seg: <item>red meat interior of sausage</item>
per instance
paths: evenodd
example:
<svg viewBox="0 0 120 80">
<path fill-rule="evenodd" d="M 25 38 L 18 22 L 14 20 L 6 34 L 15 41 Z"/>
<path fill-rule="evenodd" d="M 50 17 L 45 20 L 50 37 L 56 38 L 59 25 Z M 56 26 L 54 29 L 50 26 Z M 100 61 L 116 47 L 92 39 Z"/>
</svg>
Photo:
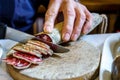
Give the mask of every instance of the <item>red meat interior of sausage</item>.
<svg viewBox="0 0 120 80">
<path fill-rule="evenodd" d="M 45 41 L 52 42 L 52 39 L 46 34 L 38 34 L 40 35 L 36 35 L 36 37 Z"/>
<path fill-rule="evenodd" d="M 13 55 L 25 60 L 30 61 L 28 62 L 35 63 L 43 61 L 42 60 L 42 59 L 34 55 L 24 53 L 16 51 Z"/>
<path fill-rule="evenodd" d="M 6 62 L 8 62 L 6 63 L 17 67 L 24 67 L 29 65 L 30 63 L 24 60 L 16 58 L 17 57 L 10 56 L 5 59 L 2 59 Z"/>
</svg>

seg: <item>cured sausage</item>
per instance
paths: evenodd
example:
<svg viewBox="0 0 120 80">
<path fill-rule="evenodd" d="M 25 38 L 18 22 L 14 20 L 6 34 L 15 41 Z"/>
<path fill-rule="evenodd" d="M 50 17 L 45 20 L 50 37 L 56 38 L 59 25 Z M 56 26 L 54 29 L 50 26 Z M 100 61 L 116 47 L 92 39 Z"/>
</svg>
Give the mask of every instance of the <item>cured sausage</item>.
<svg viewBox="0 0 120 80">
<path fill-rule="evenodd" d="M 5 59 L 2 60 L 8 64 L 12 65 L 14 68 L 19 69 L 23 69 L 28 68 L 31 64 L 31 63 L 26 61 L 22 59 L 17 58 L 12 56 L 10 56 Z"/>
<path fill-rule="evenodd" d="M 42 58 L 40 58 L 34 55 L 24 53 L 16 51 L 16 52 L 13 53 L 13 56 L 17 58 L 22 59 L 31 63 L 36 64 L 40 64 L 38 63 L 42 62 Z"/>
<path fill-rule="evenodd" d="M 8 52 L 7 57 L 6 59 L 3 59 L 3 61 L 10 65 L 12 65 L 14 68 L 19 69 L 24 69 L 30 67 L 30 65 L 34 64 L 38 64 L 42 62 L 43 60 L 44 59 L 52 55 L 53 53 L 53 51 L 49 48 L 51 47 L 46 44 L 37 40 L 31 40 L 33 39 L 29 40 L 24 44 L 20 43 L 16 45 Z"/>
</svg>

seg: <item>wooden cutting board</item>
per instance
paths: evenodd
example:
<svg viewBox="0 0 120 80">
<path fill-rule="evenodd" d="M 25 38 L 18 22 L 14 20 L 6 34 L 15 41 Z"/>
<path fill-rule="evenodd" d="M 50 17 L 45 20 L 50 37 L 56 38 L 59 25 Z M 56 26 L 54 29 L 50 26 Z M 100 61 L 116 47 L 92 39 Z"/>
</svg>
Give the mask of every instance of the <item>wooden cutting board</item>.
<svg viewBox="0 0 120 80">
<path fill-rule="evenodd" d="M 62 79 L 71 80 L 90 80 L 92 78 L 99 66 L 100 60 L 100 53 L 99 49 L 98 49 L 90 44 L 84 41 L 80 41 L 76 42 L 72 42 L 69 46 L 66 47 L 70 49 L 70 51 L 66 53 L 57 53 L 51 57 L 50 57 L 46 59 L 40 64 L 36 66 L 33 66 L 27 69 L 22 70 L 18 70 L 9 65 L 7 65 L 7 69 L 10 75 L 16 80 L 38 80 L 43 79 L 48 80 L 64 80 Z"/>
</svg>

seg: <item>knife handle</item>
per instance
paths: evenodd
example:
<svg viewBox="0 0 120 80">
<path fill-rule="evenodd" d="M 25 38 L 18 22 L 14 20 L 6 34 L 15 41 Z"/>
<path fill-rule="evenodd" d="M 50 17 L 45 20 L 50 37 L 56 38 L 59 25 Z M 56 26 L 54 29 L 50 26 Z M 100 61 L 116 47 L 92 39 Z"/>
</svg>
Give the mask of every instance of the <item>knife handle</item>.
<svg viewBox="0 0 120 80">
<path fill-rule="evenodd" d="M 0 22 L 0 39 L 4 39 L 5 37 L 7 27 L 6 29 L 6 27 L 7 25 L 3 23 Z"/>
</svg>

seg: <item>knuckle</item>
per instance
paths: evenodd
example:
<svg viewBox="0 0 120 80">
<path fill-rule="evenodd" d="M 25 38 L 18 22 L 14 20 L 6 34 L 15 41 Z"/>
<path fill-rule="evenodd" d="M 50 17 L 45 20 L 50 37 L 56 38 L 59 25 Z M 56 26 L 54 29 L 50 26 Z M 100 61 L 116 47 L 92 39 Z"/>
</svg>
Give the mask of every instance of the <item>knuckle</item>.
<svg viewBox="0 0 120 80">
<path fill-rule="evenodd" d="M 75 17 L 75 11 L 71 9 L 67 9 L 67 14 L 66 12 L 67 15 Z"/>
<path fill-rule="evenodd" d="M 81 14 L 80 19 L 84 21 L 86 20 L 86 18 L 85 14 Z"/>
<path fill-rule="evenodd" d="M 83 26 L 79 25 L 80 26 L 76 26 L 75 32 L 78 33 L 80 33 L 82 29 Z"/>
<path fill-rule="evenodd" d="M 45 16 L 47 17 L 50 16 L 56 16 L 57 15 L 57 11 L 56 13 L 55 9 L 51 9 L 53 10 L 49 10 L 47 11 Z"/>
<path fill-rule="evenodd" d="M 83 26 L 81 26 L 79 25 L 76 30 L 79 32 L 79 30 L 80 32 Z"/>
<path fill-rule="evenodd" d="M 88 8 L 84 5 L 82 5 L 83 9 L 87 9 Z"/>
<path fill-rule="evenodd" d="M 71 24 L 69 24 L 69 26 L 68 24 L 64 30 L 70 33 L 71 33 L 73 28 Z"/>
<path fill-rule="evenodd" d="M 74 30 L 74 34 L 78 34 L 79 35 L 81 31 L 82 30 Z"/>
</svg>

